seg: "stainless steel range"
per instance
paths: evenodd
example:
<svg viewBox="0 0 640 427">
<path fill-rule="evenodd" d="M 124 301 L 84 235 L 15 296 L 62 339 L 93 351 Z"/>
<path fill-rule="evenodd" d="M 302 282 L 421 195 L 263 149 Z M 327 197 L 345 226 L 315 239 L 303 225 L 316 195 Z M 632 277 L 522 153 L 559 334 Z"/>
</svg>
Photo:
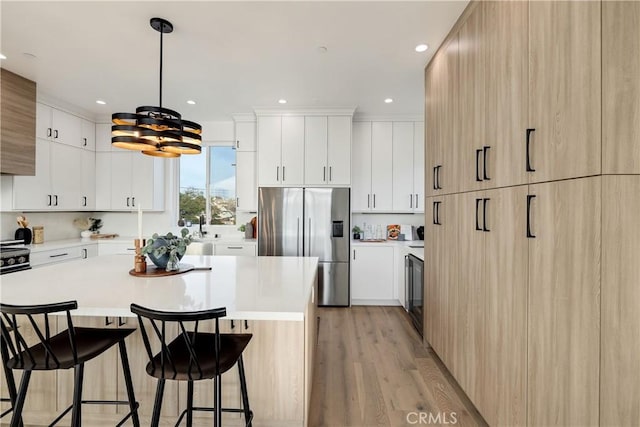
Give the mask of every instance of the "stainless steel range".
<svg viewBox="0 0 640 427">
<path fill-rule="evenodd" d="M 12 240 L 8 241 L 0 241 L 0 274 L 5 274 L 17 271 L 25 270 L 31 268 L 30 263 L 30 249 L 24 245 L 24 241 L 20 240 Z"/>
</svg>

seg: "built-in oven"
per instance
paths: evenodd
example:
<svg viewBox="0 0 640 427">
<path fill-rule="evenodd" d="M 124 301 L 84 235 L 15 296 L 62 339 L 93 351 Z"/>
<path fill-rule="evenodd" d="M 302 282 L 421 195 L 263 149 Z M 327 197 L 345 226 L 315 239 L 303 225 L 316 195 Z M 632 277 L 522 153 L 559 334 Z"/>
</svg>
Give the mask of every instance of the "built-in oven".
<svg viewBox="0 0 640 427">
<path fill-rule="evenodd" d="M 0 274 L 5 274 L 17 271 L 19 271 L 31 268 L 30 263 L 30 249 L 24 245 L 24 240 L 13 240 L 11 241 L 0 241 Z"/>
<path fill-rule="evenodd" d="M 423 303 L 424 263 L 422 259 L 410 254 L 405 256 L 405 279 L 406 301 L 407 305 L 406 308 L 414 326 L 422 337 L 423 331 Z"/>
</svg>

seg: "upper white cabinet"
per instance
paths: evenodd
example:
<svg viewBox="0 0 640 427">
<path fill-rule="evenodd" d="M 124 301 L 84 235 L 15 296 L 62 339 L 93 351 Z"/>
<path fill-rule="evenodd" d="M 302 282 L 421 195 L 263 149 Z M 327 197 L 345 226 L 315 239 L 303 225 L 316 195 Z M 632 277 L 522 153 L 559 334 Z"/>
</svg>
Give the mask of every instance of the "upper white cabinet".
<svg viewBox="0 0 640 427">
<path fill-rule="evenodd" d="M 82 119 L 81 124 L 81 147 L 87 150 L 95 151 L 96 147 L 96 127 L 95 123 Z"/>
<path fill-rule="evenodd" d="M 349 186 L 351 179 L 351 116 L 307 116 L 305 120 L 305 185 L 314 185 Z"/>
<path fill-rule="evenodd" d="M 99 123 L 95 125 L 95 150 L 98 152 L 108 152 L 113 151 L 111 143 L 111 124 Z"/>
<path fill-rule="evenodd" d="M 235 138 L 236 150 L 240 152 L 249 152 L 256 151 L 256 122 L 236 122 L 235 127 Z"/>
<path fill-rule="evenodd" d="M 260 116 L 258 120 L 257 128 L 258 136 L 258 186 L 298 186 L 303 185 L 304 177 L 303 167 L 304 163 L 304 116 Z"/>
<path fill-rule="evenodd" d="M 393 212 L 424 212 L 424 124 L 420 122 L 393 122 Z"/>
<path fill-rule="evenodd" d="M 258 153 L 258 186 L 349 186 L 351 182 L 351 132 L 352 110 L 328 111 L 302 111 L 293 113 L 271 112 L 264 113 L 256 112 L 258 119 L 257 139 Z"/>
<path fill-rule="evenodd" d="M 82 120 L 81 118 L 49 106 L 38 102 L 36 110 L 36 137 L 78 147 L 82 147 Z"/>
</svg>

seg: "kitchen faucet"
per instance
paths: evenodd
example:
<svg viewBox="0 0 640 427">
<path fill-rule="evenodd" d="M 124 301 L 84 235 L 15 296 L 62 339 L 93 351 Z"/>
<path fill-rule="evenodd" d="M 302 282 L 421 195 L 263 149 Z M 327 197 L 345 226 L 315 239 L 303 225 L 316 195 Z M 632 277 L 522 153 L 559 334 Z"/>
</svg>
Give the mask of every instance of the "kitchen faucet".
<svg viewBox="0 0 640 427">
<path fill-rule="evenodd" d="M 205 233 L 206 234 L 208 233 L 205 231 L 203 231 L 203 227 L 205 220 L 204 214 L 201 214 L 199 218 L 199 231 L 200 237 L 204 237 Z"/>
</svg>

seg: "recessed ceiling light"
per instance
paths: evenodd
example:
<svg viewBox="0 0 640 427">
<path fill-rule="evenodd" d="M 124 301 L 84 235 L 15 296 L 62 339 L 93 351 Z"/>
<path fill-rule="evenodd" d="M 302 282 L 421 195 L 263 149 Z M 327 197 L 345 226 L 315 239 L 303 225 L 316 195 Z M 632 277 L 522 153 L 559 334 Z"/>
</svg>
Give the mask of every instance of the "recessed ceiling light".
<svg viewBox="0 0 640 427">
<path fill-rule="evenodd" d="M 383 101 L 388 104 L 390 103 L 393 103 L 393 99 L 391 98 L 387 98 Z"/>
<path fill-rule="evenodd" d="M 428 49 L 428 45 L 426 44 L 420 44 L 416 46 L 415 49 L 416 52 L 424 52 Z"/>
<path fill-rule="evenodd" d="M 4 55 L 0 53 L 0 60 L 3 60 L 8 58 Z"/>
<path fill-rule="evenodd" d="M 191 105 L 195 105 L 197 103 L 193 100 L 187 100 L 187 104 Z"/>
<path fill-rule="evenodd" d="M 282 104 L 286 104 L 287 102 L 287 100 L 283 99 L 279 99 L 278 103 Z"/>
<path fill-rule="evenodd" d="M 96 100 L 96 103 L 100 105 L 106 105 L 106 102 L 102 100 Z"/>
</svg>

